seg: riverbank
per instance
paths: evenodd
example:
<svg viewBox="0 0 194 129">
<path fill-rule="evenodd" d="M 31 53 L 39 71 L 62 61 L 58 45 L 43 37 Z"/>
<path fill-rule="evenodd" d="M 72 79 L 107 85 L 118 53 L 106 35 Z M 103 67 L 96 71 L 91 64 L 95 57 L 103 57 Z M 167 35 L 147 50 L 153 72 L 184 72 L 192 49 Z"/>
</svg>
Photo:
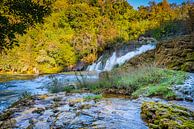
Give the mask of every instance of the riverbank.
<svg viewBox="0 0 194 129">
<path fill-rule="evenodd" d="M 109 96 L 108 98 L 103 95 L 97 95 L 89 93 L 85 93 L 79 94 L 77 93 L 71 94 L 63 92 L 64 93 L 51 94 L 31 96 L 28 96 L 15 103 L 8 109 L 4 113 L 0 115 L 0 125 L 2 129 L 13 128 L 26 128 L 31 129 L 33 128 L 38 129 L 61 128 L 67 128 L 71 129 L 78 128 L 107 128 L 111 129 L 116 128 L 125 129 L 130 127 L 130 129 L 147 129 L 148 127 L 146 123 L 144 123 L 140 115 L 142 111 L 140 107 L 145 108 L 144 102 L 151 102 L 156 104 L 160 101 L 162 103 L 170 103 L 161 99 L 153 98 L 142 98 L 134 100 L 131 100 L 125 97 L 115 98 Z M 194 113 L 192 109 L 187 109 L 184 113 Z M 194 117 L 192 114 L 190 122 L 194 122 Z M 191 126 L 188 126 L 188 129 L 192 129 L 189 127 L 193 127 L 193 123 L 190 123 Z M 181 114 L 178 114 L 181 116 L 176 116 L 182 118 Z M 171 103 L 176 103 L 175 101 Z M 186 106 L 189 108 L 189 106 L 185 105 Z M 149 123 L 149 127 L 151 127 Z"/>
</svg>

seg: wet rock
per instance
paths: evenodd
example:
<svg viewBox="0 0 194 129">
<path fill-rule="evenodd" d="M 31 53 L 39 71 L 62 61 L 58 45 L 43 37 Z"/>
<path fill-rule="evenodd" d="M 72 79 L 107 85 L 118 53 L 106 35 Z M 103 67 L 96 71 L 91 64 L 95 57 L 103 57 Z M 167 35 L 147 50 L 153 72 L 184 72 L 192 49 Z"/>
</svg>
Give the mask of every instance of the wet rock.
<svg viewBox="0 0 194 129">
<path fill-rule="evenodd" d="M 84 100 L 83 98 L 78 98 L 76 99 L 70 99 L 69 102 L 69 106 L 73 107 L 74 105 L 75 107 L 75 104 L 85 101 Z"/>
<path fill-rule="evenodd" d="M 67 127 L 65 128 L 69 127 L 69 125 L 71 122 L 76 116 L 76 114 L 72 112 L 62 112 L 64 113 L 60 113 L 56 119 L 55 125 L 57 129 L 58 128 Z"/>
<path fill-rule="evenodd" d="M 58 102 L 62 100 L 62 97 L 57 97 L 53 99 L 53 101 Z"/>
<path fill-rule="evenodd" d="M 39 122 L 36 123 L 33 129 L 49 129 L 50 127 L 48 123 L 39 121 Z"/>
<path fill-rule="evenodd" d="M 7 129 L 15 127 L 16 121 L 15 119 L 8 119 L 10 120 L 2 121 L 1 120 L 0 125 L 1 129 Z"/>
<path fill-rule="evenodd" d="M 76 118 L 71 121 L 70 129 L 71 128 L 75 128 L 86 127 L 90 127 L 94 120 L 94 118 L 90 116 L 81 114 L 80 115 L 76 117 Z"/>
<path fill-rule="evenodd" d="M 171 104 L 164 104 L 152 102 L 144 102 L 141 108 L 142 110 L 141 115 L 144 121 L 147 122 L 150 128 L 182 128 L 193 129 L 194 127 L 194 112 L 185 108 Z"/>
<path fill-rule="evenodd" d="M 68 105 L 64 105 L 62 106 L 57 108 L 57 110 L 62 111 L 69 111 L 70 110 L 70 106 Z"/>
<path fill-rule="evenodd" d="M 29 127 L 30 127 L 31 124 L 30 124 L 29 120 L 25 120 L 21 122 L 20 123 L 20 124 L 15 125 L 18 126 L 20 128 L 25 129 Z"/>
<path fill-rule="evenodd" d="M 181 97 L 178 96 L 174 99 L 178 101 L 183 101 L 184 99 L 185 98 Z"/>
<path fill-rule="evenodd" d="M 10 118 L 13 113 L 14 113 L 13 110 L 10 109 L 10 110 L 5 111 L 4 113 L 0 113 L 0 121 L 2 121 Z"/>
<path fill-rule="evenodd" d="M 37 109 L 32 112 L 32 113 L 43 114 L 43 113 L 45 109 L 43 108 L 37 108 Z"/>
</svg>

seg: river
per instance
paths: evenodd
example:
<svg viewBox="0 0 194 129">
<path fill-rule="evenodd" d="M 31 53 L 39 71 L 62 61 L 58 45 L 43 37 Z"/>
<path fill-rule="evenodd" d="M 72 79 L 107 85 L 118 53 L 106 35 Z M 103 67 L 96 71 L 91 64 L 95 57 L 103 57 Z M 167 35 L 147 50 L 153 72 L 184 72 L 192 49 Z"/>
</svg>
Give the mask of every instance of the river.
<svg viewBox="0 0 194 129">
<path fill-rule="evenodd" d="M 32 94 L 43 94 L 48 93 L 48 89 L 47 87 L 52 81 L 52 77 L 56 78 L 64 84 L 75 83 L 77 82 L 77 77 L 80 78 L 80 76 L 77 76 L 73 73 L 62 73 L 60 74 L 41 75 L 39 76 L 21 75 L 0 75 L 0 112 L 1 112 L 9 106 L 19 98 L 24 92 L 28 92 Z M 91 76 L 91 74 L 89 75 L 83 75 L 90 80 L 97 79 L 97 75 L 93 74 Z"/>
</svg>

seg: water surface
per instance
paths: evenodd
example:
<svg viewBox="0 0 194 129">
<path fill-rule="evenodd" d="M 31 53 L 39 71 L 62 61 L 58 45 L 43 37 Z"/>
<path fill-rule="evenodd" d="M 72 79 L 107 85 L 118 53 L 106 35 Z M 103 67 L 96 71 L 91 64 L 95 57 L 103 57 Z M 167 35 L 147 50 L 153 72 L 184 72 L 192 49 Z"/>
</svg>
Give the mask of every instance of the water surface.
<svg viewBox="0 0 194 129">
<path fill-rule="evenodd" d="M 39 76 L 21 75 L 0 75 L 0 112 L 7 108 L 9 106 L 19 98 L 24 92 L 28 92 L 32 94 L 43 94 L 48 93 L 48 91 L 47 86 L 52 82 L 52 78 L 56 78 L 60 81 L 65 85 L 71 83 L 75 83 L 77 82 L 77 78 L 81 78 L 81 76 L 77 76 L 73 73 L 63 73 L 61 74 L 43 75 Z M 98 78 L 97 77 L 95 74 L 89 75 L 84 74 L 83 77 L 90 79 L 90 80 Z"/>
</svg>

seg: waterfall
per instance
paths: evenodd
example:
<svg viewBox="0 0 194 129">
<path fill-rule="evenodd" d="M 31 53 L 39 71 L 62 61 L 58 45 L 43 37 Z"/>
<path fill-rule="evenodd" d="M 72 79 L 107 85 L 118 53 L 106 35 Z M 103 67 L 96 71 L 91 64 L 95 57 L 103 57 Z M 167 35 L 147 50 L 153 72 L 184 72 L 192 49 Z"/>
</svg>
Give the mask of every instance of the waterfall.
<svg viewBox="0 0 194 129">
<path fill-rule="evenodd" d="M 97 61 L 92 64 L 93 65 L 88 66 L 87 71 L 95 71 L 99 72 L 104 71 L 109 71 L 113 69 L 116 65 L 120 65 L 119 66 L 123 64 L 128 61 L 134 57 L 143 53 L 147 51 L 155 49 L 156 45 L 154 44 L 146 44 L 148 45 L 143 45 L 140 47 L 132 51 L 130 51 L 122 56 L 118 57 L 117 56 L 117 51 L 113 52 L 112 56 L 109 57 L 106 62 L 103 68 L 103 64 L 102 62 L 103 56 L 100 57 Z"/>
<path fill-rule="evenodd" d="M 110 71 L 112 68 L 113 70 L 113 68 L 115 65 L 117 61 L 117 58 L 116 53 L 115 51 L 109 59 L 108 59 L 104 68 L 103 71 Z"/>
<path fill-rule="evenodd" d="M 101 70 L 102 60 L 101 62 L 102 56 L 97 60 L 98 61 L 92 64 L 93 65 L 88 66 L 87 71 L 95 71 L 99 72 L 103 70 Z"/>
</svg>

